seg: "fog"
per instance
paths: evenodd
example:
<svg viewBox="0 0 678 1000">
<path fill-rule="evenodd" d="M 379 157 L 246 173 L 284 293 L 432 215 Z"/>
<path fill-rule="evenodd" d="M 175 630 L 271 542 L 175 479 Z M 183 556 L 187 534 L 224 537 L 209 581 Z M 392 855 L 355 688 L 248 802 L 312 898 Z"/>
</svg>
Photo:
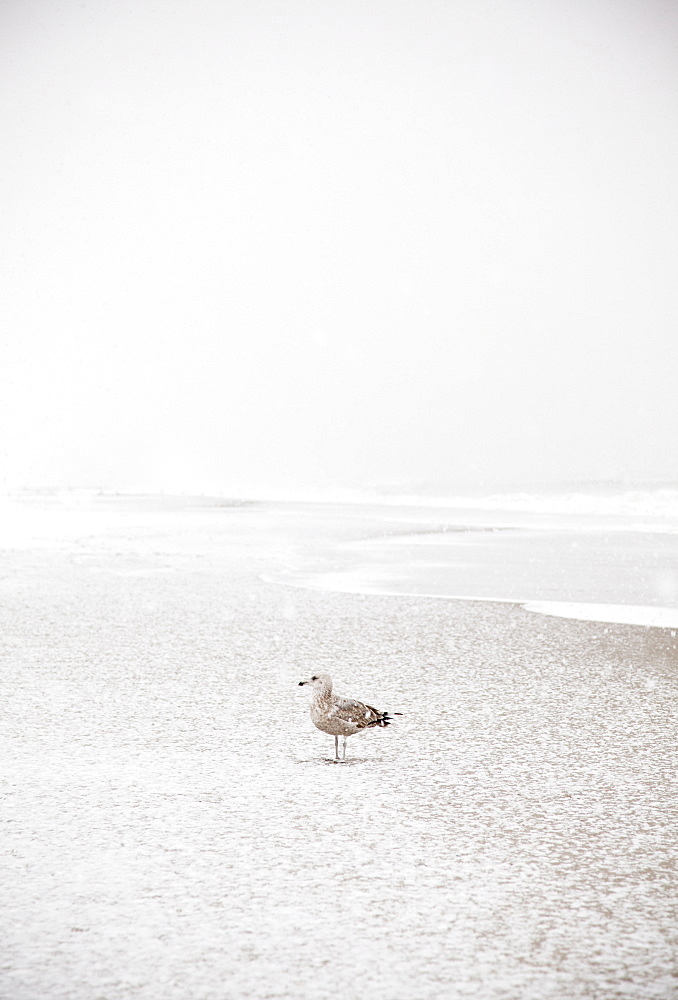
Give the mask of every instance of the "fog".
<svg viewBox="0 0 678 1000">
<path fill-rule="evenodd" d="M 678 479 L 676 287 L 678 212 L 678 8 L 661 0 L 561 2 L 270 0 L 179 0 L 174 4 L 5 0 L 0 14 L 3 157 L 0 174 L 5 289 L 0 307 L 1 488 L 64 487 L 264 493 L 307 490 L 447 487 L 585 480 L 665 481 Z"/>
</svg>

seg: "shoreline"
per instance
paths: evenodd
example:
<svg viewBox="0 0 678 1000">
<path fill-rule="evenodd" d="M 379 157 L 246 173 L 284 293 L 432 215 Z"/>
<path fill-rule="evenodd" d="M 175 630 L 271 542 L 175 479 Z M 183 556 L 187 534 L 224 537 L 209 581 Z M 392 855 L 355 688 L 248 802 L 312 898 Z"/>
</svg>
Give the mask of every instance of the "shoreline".
<svg viewBox="0 0 678 1000">
<path fill-rule="evenodd" d="M 603 521 L 586 510 L 562 523 L 563 502 L 557 511 L 527 510 L 529 497 L 516 496 L 513 510 L 492 509 L 493 499 L 471 508 L 463 506 L 469 498 L 460 496 L 456 507 L 428 504 L 409 506 L 390 498 L 383 502 L 247 501 L 211 496 L 190 496 L 93 494 L 89 491 L 52 491 L 5 498 L 0 510 L 0 546 L 8 548 L 60 547 L 104 533 L 141 527 L 169 528 L 173 522 L 208 528 L 220 514 L 242 518 L 259 513 L 288 526 L 297 521 L 296 554 L 283 572 L 269 575 L 270 582 L 345 593 L 515 604 L 533 613 L 578 620 L 669 629 L 678 629 L 678 606 L 661 600 L 662 592 L 675 598 L 678 591 L 678 576 L 672 566 L 678 563 L 678 526 L 630 522 L 609 511 Z M 610 547 L 616 559 L 598 568 L 599 583 L 588 580 L 587 561 L 596 557 L 596 542 Z M 607 581 L 616 580 L 622 572 L 632 581 L 622 599 L 613 599 Z M 657 578 L 652 601 L 642 600 L 636 582 L 646 574 Z M 309 519 L 326 527 L 310 546 L 303 536 L 303 522 Z M 545 565 L 540 575 L 524 578 L 527 566 L 539 556 Z M 625 565 L 635 549 L 655 547 L 629 568 Z M 676 549 L 674 563 L 664 555 L 664 569 L 658 568 L 662 548 L 668 553 Z M 589 547 L 586 553 L 573 561 L 571 550 Z M 567 585 L 568 576 L 582 578 L 577 586 Z M 674 491 L 663 489 L 656 492 L 663 499 Z M 547 595 L 547 582 L 559 592 Z M 496 575 L 502 560 L 509 568 Z"/>
<path fill-rule="evenodd" d="M 653 529 L 639 532 L 629 526 L 600 529 L 578 524 L 570 527 L 469 524 L 444 525 L 426 515 L 418 517 L 416 531 L 407 513 L 398 518 L 379 516 L 371 518 L 369 531 L 299 560 L 299 565 L 271 578 L 275 582 L 325 591 L 461 601 L 519 604 L 534 613 L 609 624 L 624 624 L 678 630 L 678 535 Z"/>
<path fill-rule="evenodd" d="M 678 629 L 678 609 L 648 606 L 628 605 L 610 605 L 591 602 L 577 603 L 496 597 L 432 593 L 424 591 L 415 591 L 360 588 L 358 584 L 350 585 L 328 584 L 271 577 L 262 574 L 261 580 L 272 584 L 311 590 L 366 596 L 437 600 L 441 601 L 513 605 L 529 612 L 550 617 L 564 618 L 576 621 L 586 621 L 604 624 L 616 624 L 667 629 L 675 633 Z"/>
</svg>

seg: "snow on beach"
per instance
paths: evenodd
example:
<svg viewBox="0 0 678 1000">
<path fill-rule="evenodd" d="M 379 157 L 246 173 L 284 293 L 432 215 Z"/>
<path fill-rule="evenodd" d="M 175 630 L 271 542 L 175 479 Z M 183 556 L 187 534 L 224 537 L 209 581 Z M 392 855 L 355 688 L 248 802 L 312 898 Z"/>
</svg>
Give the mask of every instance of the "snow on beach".
<svg viewBox="0 0 678 1000">
<path fill-rule="evenodd" d="M 36 501 L 14 546 L 5 535 L 1 577 L 3 818 L 0 996 L 5 1000 L 188 1000 L 283 998 L 323 1000 L 359 987 L 394 1000 L 551 1000 L 624 997 L 664 1000 L 675 992 L 676 642 L 670 631 L 545 617 L 517 606 L 300 589 L 266 582 L 372 535 L 383 522 L 367 509 L 83 498 L 75 511 L 63 501 Z M 333 741 L 312 727 L 300 681 L 316 669 L 332 673 L 339 688 L 403 716 L 391 728 L 363 736 L 346 765 L 332 764 Z"/>
</svg>

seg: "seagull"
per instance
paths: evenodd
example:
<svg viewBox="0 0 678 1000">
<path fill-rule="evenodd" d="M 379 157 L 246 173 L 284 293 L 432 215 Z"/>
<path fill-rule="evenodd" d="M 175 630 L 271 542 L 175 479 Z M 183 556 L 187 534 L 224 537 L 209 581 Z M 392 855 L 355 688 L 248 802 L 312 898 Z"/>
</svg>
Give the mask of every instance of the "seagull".
<svg viewBox="0 0 678 1000">
<path fill-rule="evenodd" d="M 343 760 L 346 761 L 346 743 L 348 737 L 368 728 L 387 726 L 393 721 L 389 715 L 361 702 L 352 699 L 341 697 L 332 693 L 332 679 L 328 673 L 314 675 L 308 680 L 299 682 L 299 687 L 308 684 L 313 686 L 313 695 L 310 706 L 310 714 L 313 724 L 322 731 L 335 736 L 335 760 L 339 762 L 339 736 L 343 736 Z M 393 713 L 398 716 L 403 713 Z"/>
</svg>

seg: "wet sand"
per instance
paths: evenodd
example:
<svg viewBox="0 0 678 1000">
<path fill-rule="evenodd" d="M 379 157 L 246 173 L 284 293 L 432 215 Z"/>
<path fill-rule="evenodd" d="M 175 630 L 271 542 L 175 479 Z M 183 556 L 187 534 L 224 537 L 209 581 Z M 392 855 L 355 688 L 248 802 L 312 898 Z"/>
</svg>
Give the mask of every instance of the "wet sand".
<svg viewBox="0 0 678 1000">
<path fill-rule="evenodd" d="M 665 1000 L 676 993 L 676 637 L 668 630 L 546 618 L 514 605 L 314 591 L 265 582 L 319 556 L 331 567 L 333 544 L 369 535 L 370 511 L 286 505 L 230 507 L 101 501 L 88 511 L 53 511 L 49 538 L 1 553 L 3 822 L 0 996 L 5 1000 L 218 1000 L 262 997 L 319 1000 L 358 991 L 400 1000 L 548 1000 Z M 347 765 L 332 764 L 333 740 L 312 728 L 300 679 L 319 669 L 331 672 L 338 690 L 404 715 L 392 728 L 350 739 Z"/>
</svg>

